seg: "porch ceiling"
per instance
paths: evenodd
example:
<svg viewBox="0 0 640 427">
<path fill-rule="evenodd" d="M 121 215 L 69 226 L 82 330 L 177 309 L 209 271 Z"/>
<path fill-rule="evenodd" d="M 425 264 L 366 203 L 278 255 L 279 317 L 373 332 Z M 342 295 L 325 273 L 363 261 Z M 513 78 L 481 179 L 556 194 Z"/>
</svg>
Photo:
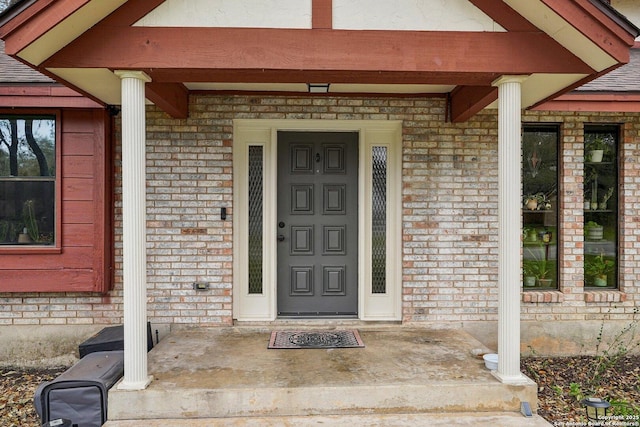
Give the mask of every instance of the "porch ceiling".
<svg viewBox="0 0 640 427">
<path fill-rule="evenodd" d="M 89 0 L 67 0 L 60 2 L 25 0 L 21 11 L 0 26 L 0 38 L 5 39 L 7 53 L 105 104 L 120 105 L 120 81 L 112 72 L 118 69 L 144 70 L 153 80 L 147 87 L 147 98 L 174 117 L 186 117 L 188 113 L 188 94 L 192 91 L 233 91 L 307 93 L 306 83 L 330 83 L 330 93 L 389 94 L 449 94 L 452 121 L 464 121 L 496 100 L 497 92 L 491 82 L 505 74 L 531 75 L 523 86 L 523 108 L 531 107 L 588 81 L 628 61 L 630 48 L 636 35 L 594 4 L 598 0 L 469 0 L 505 30 L 493 32 L 446 31 L 361 30 L 261 28 L 143 27 L 134 24 L 165 1 Z"/>
</svg>

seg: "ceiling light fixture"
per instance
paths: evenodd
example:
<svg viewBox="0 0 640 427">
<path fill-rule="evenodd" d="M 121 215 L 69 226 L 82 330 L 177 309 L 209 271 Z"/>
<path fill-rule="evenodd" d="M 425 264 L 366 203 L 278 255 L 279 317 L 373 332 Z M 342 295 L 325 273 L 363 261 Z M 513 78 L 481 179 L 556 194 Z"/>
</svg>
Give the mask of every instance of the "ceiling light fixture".
<svg viewBox="0 0 640 427">
<path fill-rule="evenodd" d="M 330 84 L 328 83 L 308 83 L 308 92 L 311 93 L 328 93 Z"/>
</svg>

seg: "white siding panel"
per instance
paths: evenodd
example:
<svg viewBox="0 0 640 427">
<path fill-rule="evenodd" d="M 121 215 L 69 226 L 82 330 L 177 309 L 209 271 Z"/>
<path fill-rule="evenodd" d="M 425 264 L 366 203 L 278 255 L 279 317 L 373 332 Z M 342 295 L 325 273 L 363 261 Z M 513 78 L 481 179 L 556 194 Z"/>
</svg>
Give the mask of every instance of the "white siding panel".
<svg viewBox="0 0 640 427">
<path fill-rule="evenodd" d="M 167 0 L 135 24 L 136 26 L 157 27 L 231 27 L 254 28 L 311 28 L 311 0 Z"/>
<path fill-rule="evenodd" d="M 505 30 L 467 0 L 333 0 L 333 25 L 334 29 L 371 30 L 410 30 L 419 31 L 423 30 L 438 31 L 503 31 Z"/>
</svg>

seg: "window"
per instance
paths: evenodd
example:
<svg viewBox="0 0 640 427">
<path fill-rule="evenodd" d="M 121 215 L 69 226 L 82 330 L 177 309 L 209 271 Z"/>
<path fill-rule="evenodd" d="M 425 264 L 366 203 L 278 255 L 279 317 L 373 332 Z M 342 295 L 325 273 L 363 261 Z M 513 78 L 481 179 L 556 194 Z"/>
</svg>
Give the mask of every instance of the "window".
<svg viewBox="0 0 640 427">
<path fill-rule="evenodd" d="M 371 216 L 372 228 L 372 257 L 371 261 L 372 277 L 372 294 L 382 294 L 386 293 L 386 264 L 387 260 L 386 249 L 387 211 L 387 147 L 381 146 L 374 146 L 372 149 L 372 208 Z"/>
<path fill-rule="evenodd" d="M 56 117 L 49 115 L 45 116 L 37 115 L 28 116 L 22 115 L 0 115 L 0 245 L 55 245 L 56 161 Z"/>
<path fill-rule="evenodd" d="M 559 131 L 557 126 L 525 126 L 523 133 L 522 155 L 523 173 L 523 284 L 525 289 L 554 289 L 558 287 L 558 231 L 557 227 L 558 211 L 558 151 Z"/>
<path fill-rule="evenodd" d="M 585 286 L 595 288 L 610 288 L 615 287 L 617 282 L 618 224 L 618 162 L 617 158 L 618 132 L 618 127 L 589 125 L 585 127 L 584 206 L 584 223 L 585 238 L 584 251 Z"/>
<path fill-rule="evenodd" d="M 263 195 L 264 191 L 263 162 L 264 164 L 263 146 L 249 146 L 249 169 L 248 173 L 249 193 L 249 228 L 248 250 L 249 258 L 249 269 L 248 273 L 249 281 L 249 294 L 263 294 L 263 288 Z"/>
</svg>

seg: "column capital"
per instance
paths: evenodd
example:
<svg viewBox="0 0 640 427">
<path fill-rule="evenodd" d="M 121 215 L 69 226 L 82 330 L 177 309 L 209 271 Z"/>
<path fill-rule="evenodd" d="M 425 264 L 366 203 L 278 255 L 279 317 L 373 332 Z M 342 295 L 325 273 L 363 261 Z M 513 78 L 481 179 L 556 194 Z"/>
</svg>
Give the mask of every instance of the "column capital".
<svg viewBox="0 0 640 427">
<path fill-rule="evenodd" d="M 121 79 L 128 78 L 132 78 L 144 81 L 146 83 L 150 82 L 152 81 L 151 77 L 142 71 L 130 70 L 115 70 L 113 73 Z"/>
<path fill-rule="evenodd" d="M 528 79 L 531 75 L 503 75 L 497 79 L 492 82 L 492 86 L 496 87 L 506 83 L 521 83 Z"/>
</svg>

